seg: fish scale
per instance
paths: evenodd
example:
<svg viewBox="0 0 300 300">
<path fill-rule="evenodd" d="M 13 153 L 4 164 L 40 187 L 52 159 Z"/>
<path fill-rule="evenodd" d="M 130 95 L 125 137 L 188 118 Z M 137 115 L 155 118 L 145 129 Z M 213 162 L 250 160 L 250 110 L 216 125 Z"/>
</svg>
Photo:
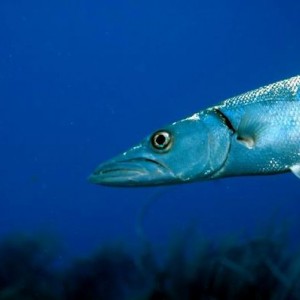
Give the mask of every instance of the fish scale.
<svg viewBox="0 0 300 300">
<path fill-rule="evenodd" d="M 269 101 L 274 101 L 275 98 L 281 101 L 291 101 L 300 100 L 300 75 L 294 77 L 274 83 L 245 93 L 241 95 L 230 98 L 224 101 L 221 106 L 234 106 L 245 105 L 249 103 L 253 103 Z"/>
</svg>

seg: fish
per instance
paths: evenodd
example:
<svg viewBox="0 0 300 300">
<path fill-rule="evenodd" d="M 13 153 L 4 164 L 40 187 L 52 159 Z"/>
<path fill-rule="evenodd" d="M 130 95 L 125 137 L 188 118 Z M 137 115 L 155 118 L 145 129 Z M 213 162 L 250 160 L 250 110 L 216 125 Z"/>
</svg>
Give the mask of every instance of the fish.
<svg viewBox="0 0 300 300">
<path fill-rule="evenodd" d="M 200 111 L 190 116 L 155 131 L 146 137 L 138 144 L 121 154 L 99 165 L 89 177 L 90 182 L 101 185 L 130 187 L 167 185 L 217 179 L 236 176 L 267 175 L 290 172 L 300 178 L 300 75 L 276 82 L 225 100 L 216 105 Z"/>
</svg>

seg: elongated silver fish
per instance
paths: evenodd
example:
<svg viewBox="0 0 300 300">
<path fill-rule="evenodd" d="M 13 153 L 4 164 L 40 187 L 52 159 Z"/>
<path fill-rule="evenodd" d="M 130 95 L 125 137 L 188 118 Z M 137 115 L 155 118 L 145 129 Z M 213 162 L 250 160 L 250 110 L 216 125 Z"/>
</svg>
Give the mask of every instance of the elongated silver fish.
<svg viewBox="0 0 300 300">
<path fill-rule="evenodd" d="M 157 131 L 145 138 L 142 142 L 120 155 L 98 166 L 89 178 L 92 183 L 116 186 L 140 186 L 173 184 L 212 179 L 231 176 L 273 174 L 291 171 L 300 178 L 300 76 L 290 78 L 274 83 L 226 100 L 218 105 L 206 109 Z"/>
</svg>

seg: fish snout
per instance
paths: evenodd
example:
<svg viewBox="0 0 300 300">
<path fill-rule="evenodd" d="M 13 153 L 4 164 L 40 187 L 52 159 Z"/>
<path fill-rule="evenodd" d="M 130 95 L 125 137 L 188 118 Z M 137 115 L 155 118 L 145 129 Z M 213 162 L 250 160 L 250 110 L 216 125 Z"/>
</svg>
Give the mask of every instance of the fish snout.
<svg viewBox="0 0 300 300">
<path fill-rule="evenodd" d="M 90 182 L 97 184 L 113 186 L 139 186 L 156 185 L 165 184 L 166 180 L 170 182 L 175 180 L 174 174 L 163 164 L 155 160 L 149 158 L 141 157 L 142 158 L 137 158 L 121 160 L 111 160 L 98 166 L 94 172 L 88 178 Z"/>
</svg>

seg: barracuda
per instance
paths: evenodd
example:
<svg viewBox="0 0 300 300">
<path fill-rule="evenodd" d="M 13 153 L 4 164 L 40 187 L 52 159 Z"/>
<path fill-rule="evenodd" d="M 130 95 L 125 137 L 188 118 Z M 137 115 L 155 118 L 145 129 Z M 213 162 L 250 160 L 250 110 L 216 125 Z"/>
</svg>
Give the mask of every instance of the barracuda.
<svg viewBox="0 0 300 300">
<path fill-rule="evenodd" d="M 232 176 L 273 174 L 291 171 L 300 179 L 300 75 L 274 83 L 226 100 L 215 106 L 208 108 L 159 130 L 148 136 L 140 143 L 118 156 L 98 166 L 89 178 L 92 183 L 115 186 L 145 186 L 174 184 L 213 179 Z"/>
</svg>

